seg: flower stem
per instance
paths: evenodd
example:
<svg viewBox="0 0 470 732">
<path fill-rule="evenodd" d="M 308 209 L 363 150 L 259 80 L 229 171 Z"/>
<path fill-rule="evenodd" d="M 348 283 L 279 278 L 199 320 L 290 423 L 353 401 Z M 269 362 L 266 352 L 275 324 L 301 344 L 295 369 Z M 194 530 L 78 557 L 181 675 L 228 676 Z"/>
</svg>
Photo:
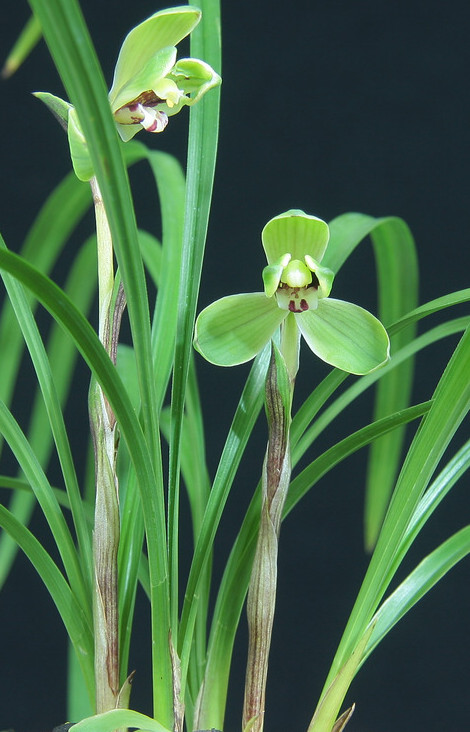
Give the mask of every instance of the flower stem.
<svg viewBox="0 0 470 732">
<path fill-rule="evenodd" d="M 289 330 L 281 335 L 282 354 L 273 344 L 270 364 L 266 382 L 266 407 L 269 429 L 268 445 L 263 467 L 262 484 L 262 504 L 259 533 L 247 600 L 247 612 L 249 631 L 249 641 L 242 729 L 252 732 L 262 732 L 264 723 L 265 695 L 269 655 L 276 599 L 278 542 L 283 509 L 290 481 L 291 467 L 289 436 L 291 417 L 291 406 L 295 374 L 297 369 L 299 340 L 296 332 L 289 324 Z"/>
<path fill-rule="evenodd" d="M 89 416 L 95 456 L 95 511 L 93 541 L 94 575 L 94 598 L 93 605 L 94 625 L 96 712 L 100 713 L 114 708 L 119 705 L 120 680 L 119 675 L 119 651 L 117 555 L 120 535 L 119 503 L 118 482 L 116 472 L 117 433 L 115 416 L 99 384 L 92 378 L 89 394 Z M 125 302 L 122 290 L 113 304 L 114 273 L 112 240 L 105 209 L 96 178 L 90 180 L 93 195 L 96 222 L 98 261 L 99 317 L 99 337 L 114 363 L 121 316 Z"/>
</svg>

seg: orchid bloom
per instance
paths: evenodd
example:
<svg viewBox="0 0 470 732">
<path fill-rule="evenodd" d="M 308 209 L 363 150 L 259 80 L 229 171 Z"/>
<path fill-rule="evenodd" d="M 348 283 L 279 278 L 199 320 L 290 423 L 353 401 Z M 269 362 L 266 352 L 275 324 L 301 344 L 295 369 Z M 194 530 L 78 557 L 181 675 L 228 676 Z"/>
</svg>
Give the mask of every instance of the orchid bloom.
<svg viewBox="0 0 470 732">
<path fill-rule="evenodd" d="M 220 78 L 212 68 L 201 60 L 189 58 L 177 61 L 176 45 L 194 29 L 201 19 L 201 10 L 190 6 L 183 6 L 158 12 L 132 30 L 124 40 L 116 65 L 112 87 L 109 93 L 109 99 L 120 136 L 125 141 L 129 140 L 142 128 L 151 132 L 161 132 L 167 125 L 169 116 L 176 114 L 183 106 L 195 104 L 206 91 L 220 83 Z"/>
<path fill-rule="evenodd" d="M 208 361 L 218 365 L 230 366 L 246 362 L 255 357 L 273 337 L 280 326 L 296 333 L 298 338 L 302 335 L 310 349 L 326 363 L 353 374 L 366 374 L 386 363 L 389 358 L 389 338 L 381 322 L 370 313 L 359 306 L 329 297 L 334 277 L 332 270 L 321 265 L 329 240 L 329 227 L 323 220 L 298 210 L 290 210 L 270 220 L 263 229 L 262 240 L 268 264 L 263 270 L 264 292 L 233 295 L 216 301 L 201 312 L 196 321 L 194 346 Z"/>
<path fill-rule="evenodd" d="M 168 124 L 168 118 L 181 110 L 183 106 L 192 106 L 210 89 L 220 84 L 220 76 L 207 64 L 199 59 L 185 58 L 178 60 L 176 45 L 194 29 L 201 19 L 201 10 L 188 5 L 159 11 L 130 31 L 123 42 L 115 68 L 113 81 L 109 96 L 109 101 L 119 135 L 125 143 L 142 129 L 154 133 L 162 132 Z M 94 174 L 86 143 L 75 108 L 66 102 L 49 94 L 37 94 L 67 126 L 70 149 L 75 172 L 81 180 L 89 180 Z"/>
</svg>

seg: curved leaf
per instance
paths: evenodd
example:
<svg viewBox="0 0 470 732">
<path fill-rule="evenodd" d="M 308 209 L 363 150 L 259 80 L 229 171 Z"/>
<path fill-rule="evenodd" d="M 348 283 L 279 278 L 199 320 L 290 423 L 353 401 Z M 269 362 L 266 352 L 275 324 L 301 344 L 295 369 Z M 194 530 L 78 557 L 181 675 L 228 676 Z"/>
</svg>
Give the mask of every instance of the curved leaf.
<svg viewBox="0 0 470 732">
<path fill-rule="evenodd" d="M 88 571 L 82 581 L 88 580 L 88 588 L 91 581 L 89 570 L 92 564 L 91 545 L 79 486 L 67 433 L 61 409 L 60 400 L 55 385 L 54 377 L 44 345 L 26 297 L 22 287 L 14 278 L 4 274 L 3 279 L 30 354 L 36 373 L 51 430 L 70 502 L 74 523 L 84 561 L 84 571 Z M 86 607 L 87 598 L 85 593 L 80 599 Z M 69 576 L 73 590 L 78 593 L 78 588 L 74 587 L 73 583 Z M 0 240 L 0 248 L 5 246 Z"/>
<path fill-rule="evenodd" d="M 373 630 L 366 648 L 363 663 L 381 641 L 403 616 L 451 569 L 462 559 L 470 553 L 470 526 L 467 526 L 456 533 L 428 555 L 409 575 L 380 607 L 372 620 Z"/>
<path fill-rule="evenodd" d="M 5 79 L 13 75 L 30 54 L 40 39 L 42 34 L 40 25 L 36 17 L 33 14 L 28 20 L 25 25 L 4 63 L 1 73 L 2 78 Z"/>
<path fill-rule="evenodd" d="M 80 605 L 60 571 L 49 555 L 29 530 L 20 523 L 4 506 L 0 505 L 0 525 L 12 538 L 26 555 L 40 576 L 58 610 L 74 648 L 85 678 L 90 699 L 94 698 L 93 636 L 91 627 Z"/>
<path fill-rule="evenodd" d="M 62 407 L 68 395 L 77 352 L 73 344 L 56 324 L 51 331 L 48 347 L 48 358 L 53 370 L 53 381 Z M 65 290 L 81 311 L 87 312 L 96 286 L 95 279 L 87 275 L 93 270 L 96 260 L 96 246 L 94 240 L 88 240 L 75 259 L 65 286 Z M 52 434 L 49 428 L 47 412 L 40 392 L 37 392 L 31 411 L 31 420 L 28 432 L 28 440 L 43 469 L 48 462 L 52 446 Z M 25 525 L 27 525 L 36 501 L 32 492 L 20 494 L 16 492 L 9 506 L 10 511 Z M 0 537 L 0 588 L 8 574 L 16 552 L 16 546 L 5 532 Z M 8 369 L 13 377 L 12 364 L 17 363 L 20 354 L 21 330 L 11 328 L 8 350 L 2 351 L 2 378 L 5 374 L 5 367 L 8 361 Z M 9 302 L 2 314 L 2 325 L 8 322 L 14 313 Z M 86 558 L 87 549 L 81 558 L 84 575 L 91 575 L 91 566 Z M 87 542 L 84 535 L 84 526 L 77 529 L 80 545 L 85 546 Z M 36 304 L 29 292 L 24 291 L 24 300 L 32 306 Z M 9 389 L 4 379 L 1 384 L 8 393 Z M 77 186 L 80 184 L 73 178 Z M 8 398 L 3 400 L 8 403 Z"/>
<path fill-rule="evenodd" d="M 63 292 L 53 283 L 16 255 L 0 249 L 0 267 L 14 276 L 27 286 L 71 336 L 102 387 L 110 403 L 119 423 L 121 433 L 126 442 L 136 474 L 143 501 L 146 507 L 145 515 L 147 539 L 152 548 L 149 552 L 153 584 L 153 610 L 158 615 L 161 644 L 159 651 L 163 660 L 168 649 L 168 625 L 164 627 L 165 610 L 168 611 L 167 600 L 167 587 L 168 575 L 166 559 L 166 553 L 162 544 L 160 509 L 155 489 L 156 481 L 153 465 L 142 429 L 121 380 L 92 327 Z"/>
<path fill-rule="evenodd" d="M 77 553 L 68 527 L 56 497 L 23 432 L 5 405 L 0 400 L 0 430 L 16 459 L 19 467 L 22 471 L 34 492 L 50 528 L 66 571 L 71 587 L 81 606 L 84 614 L 88 616 L 91 623 L 91 607 L 90 598 L 86 590 L 85 582 L 78 559 Z"/>
<path fill-rule="evenodd" d="M 387 327 L 417 306 L 418 286 L 418 262 L 413 238 L 408 227 L 404 221 L 396 217 L 376 218 L 357 213 L 345 213 L 330 222 L 330 242 L 323 263 L 336 273 L 356 247 L 367 235 L 371 236 L 377 268 L 378 280 L 379 318 Z M 365 546 L 371 550 L 376 540 L 378 531 L 382 522 L 396 476 L 404 437 L 403 431 L 398 430 L 373 443 L 369 457 L 365 506 Z M 410 397 L 413 374 L 413 360 L 408 360 L 388 375 L 382 377 L 377 387 L 374 415 L 377 419 L 408 405 Z M 411 342 L 416 330 L 410 329 L 391 338 L 391 353 Z"/>
<path fill-rule="evenodd" d="M 432 407 L 417 433 L 411 445 L 397 483 L 375 550 L 328 676 L 325 689 L 348 657 L 371 620 L 399 564 L 401 543 L 415 511 L 444 451 L 470 408 L 470 381 L 468 377 L 468 364 L 470 360 L 470 331 L 468 327 L 452 356 L 435 390 Z"/>
<path fill-rule="evenodd" d="M 172 581 L 171 594 L 171 624 L 175 646 L 179 646 L 177 623 L 179 604 L 178 584 L 176 580 L 178 572 L 178 545 L 179 473 L 181 438 L 187 383 L 192 353 L 192 341 L 213 186 L 218 138 L 220 89 L 215 89 L 190 110 L 186 186 L 185 214 L 181 271 L 178 292 L 177 330 L 172 390 L 169 477 L 169 558 Z M 199 4 L 204 19 L 190 35 L 190 52 L 192 57 L 204 59 L 215 71 L 220 73 L 221 63 L 221 29 L 219 0 L 202 0 Z M 184 697 L 185 677 L 183 672 L 182 681 L 182 692 Z"/>
</svg>

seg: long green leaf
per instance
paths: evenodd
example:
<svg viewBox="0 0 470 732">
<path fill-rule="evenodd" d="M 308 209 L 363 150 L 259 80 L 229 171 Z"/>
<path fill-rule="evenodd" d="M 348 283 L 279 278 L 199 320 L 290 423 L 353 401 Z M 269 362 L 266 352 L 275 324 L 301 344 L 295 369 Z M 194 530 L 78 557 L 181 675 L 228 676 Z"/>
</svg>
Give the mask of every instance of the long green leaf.
<svg viewBox="0 0 470 732">
<path fill-rule="evenodd" d="M 179 162 L 172 156 L 161 153 L 152 152 L 148 154 L 148 159 L 158 187 L 162 221 L 162 260 L 160 266 L 164 276 L 159 278 L 157 299 L 152 326 L 152 348 L 154 356 L 158 408 L 161 408 L 166 392 L 173 362 L 177 317 L 177 294 L 181 269 L 183 230 L 185 205 L 185 178 Z"/>
<path fill-rule="evenodd" d="M 418 305 L 418 267 L 414 241 L 406 224 L 401 219 L 389 219 L 371 233 L 378 273 L 379 316 L 385 324 L 391 324 Z M 373 443 L 370 452 L 367 471 L 364 516 L 364 538 L 366 549 L 371 551 L 377 539 L 397 476 L 406 432 L 402 429 L 392 432 Z M 376 419 L 408 406 L 411 396 L 414 368 L 414 358 L 409 358 L 379 381 L 376 393 L 374 415 Z M 391 337 L 391 350 L 398 350 L 412 341 L 416 333 L 416 326 L 402 330 Z"/>
<path fill-rule="evenodd" d="M 197 597 L 200 583 L 203 579 L 205 563 L 209 561 L 212 545 L 225 504 L 248 440 L 263 403 L 263 392 L 267 368 L 269 361 L 269 347 L 255 360 L 242 394 L 222 454 L 207 505 L 195 550 L 186 589 L 181 621 L 180 634 L 182 639 L 181 656 L 183 672 L 187 669 L 192 642 L 193 631 L 197 610 Z"/>
<path fill-rule="evenodd" d="M 11 50 L 7 58 L 1 71 L 2 78 L 8 78 L 13 75 L 29 55 L 41 37 L 41 28 L 36 18 L 32 15 L 28 20 Z"/>
<path fill-rule="evenodd" d="M 91 202 L 91 195 L 88 186 L 78 181 L 74 174 L 69 174 L 47 199 L 29 232 L 21 251 L 22 255 L 37 266 L 41 271 L 48 273 L 54 264 L 69 235 Z M 2 310 L 2 316 L 0 324 L 0 351 L 2 355 L 2 379 L 0 383 L 0 398 L 8 405 L 15 383 L 24 342 L 20 331 L 17 326 L 16 319 L 10 304 L 6 302 Z"/>
<path fill-rule="evenodd" d="M 470 358 L 470 330 L 467 329 L 448 364 L 434 394 L 432 407 L 414 438 L 398 480 L 383 527 L 362 586 L 348 622 L 325 685 L 325 689 L 349 656 L 371 619 L 397 568 L 396 556 L 416 508 L 443 453 L 470 407 L 470 381 L 468 377 Z"/>
<path fill-rule="evenodd" d="M 389 331 L 393 335 L 402 329 L 417 322 L 423 318 L 441 311 L 447 308 L 470 301 L 470 288 L 466 288 L 440 297 L 430 301 L 420 306 L 403 317 L 390 327 Z"/>
<path fill-rule="evenodd" d="M 152 342 L 154 354 L 157 392 L 157 402 L 161 405 L 167 386 L 173 359 L 177 320 L 176 296 L 179 286 L 182 256 L 185 192 L 185 180 L 178 162 L 170 156 L 152 152 L 146 154 L 158 186 L 161 206 L 163 237 L 162 248 L 163 255 L 157 266 L 155 256 L 156 250 L 149 237 L 139 236 L 145 263 L 158 289 L 157 301 L 152 326 Z M 209 491 L 209 483 L 206 466 L 202 419 L 197 393 L 197 382 L 195 376 L 193 359 L 191 361 L 189 387 L 186 399 L 186 414 L 183 424 L 182 458 L 184 478 L 189 498 L 193 525 L 194 537 L 198 536 Z M 191 655 L 190 667 L 191 680 L 188 688 L 198 689 L 200 683 L 206 649 L 206 626 L 210 584 L 211 562 L 205 564 L 205 577 L 200 586 L 194 651 Z M 167 440 L 171 441 L 170 419 L 164 432 Z M 161 277 L 162 270 L 166 276 Z"/>
<path fill-rule="evenodd" d="M 191 108 L 188 147 L 186 196 L 181 275 L 179 287 L 177 330 L 172 391 L 172 431 L 170 446 L 168 504 L 169 534 L 169 556 L 171 580 L 171 622 L 175 643 L 177 639 L 178 594 L 178 537 L 180 448 L 186 389 L 192 350 L 192 339 L 212 194 L 218 137 L 220 89 L 211 90 L 198 104 Z M 191 53 L 194 57 L 203 59 L 220 74 L 221 68 L 221 33 L 219 0 L 201 0 L 202 20 L 191 36 Z"/>
<path fill-rule="evenodd" d="M 427 413 L 431 406 L 431 401 L 404 409 L 375 421 L 368 426 L 354 432 L 350 435 L 337 443 L 319 456 L 305 468 L 292 480 L 285 508 L 285 515 L 290 512 L 307 492 L 330 470 L 338 463 L 364 446 L 372 444 L 376 440 L 394 430 L 403 426 Z"/>
<path fill-rule="evenodd" d="M 463 446 L 453 457 L 447 464 L 430 486 L 418 504 L 409 523 L 404 537 L 400 547 L 400 552 L 404 555 L 425 523 L 448 493 L 462 476 L 470 468 L 470 441 L 467 441 Z"/>
<path fill-rule="evenodd" d="M 94 279 L 89 276 L 89 272 L 93 270 L 96 259 L 96 247 L 94 241 L 89 240 L 81 249 L 74 261 L 64 289 L 82 312 L 88 312 L 96 285 Z M 78 354 L 73 344 L 58 326 L 54 325 L 50 337 L 48 347 L 48 355 L 53 371 L 53 379 L 60 403 L 63 407 L 69 392 L 75 359 Z M 48 425 L 48 417 L 41 394 L 37 393 L 32 407 L 30 425 L 28 431 L 28 440 L 39 462 L 45 469 L 49 459 L 52 445 L 52 435 Z M 10 510 L 24 525 L 28 524 L 35 502 L 33 493 L 16 492 L 9 506 Z M 9 572 L 16 553 L 16 546 L 7 533 L 0 535 L 0 588 Z M 21 330 L 12 330 L 13 363 L 21 352 L 14 346 L 21 341 Z M 81 558 L 84 575 L 91 575 L 91 568 L 85 554 Z M 29 292 L 25 292 L 25 299 L 33 308 L 36 304 Z M 3 316 L 14 316 L 14 312 L 9 303 Z M 2 359 L 2 368 L 5 361 L 12 356 L 8 349 Z M 81 544 L 85 543 L 82 536 Z"/>
<path fill-rule="evenodd" d="M 256 542 L 256 533 L 259 520 L 260 492 L 258 487 L 229 558 L 218 595 L 212 623 L 204 685 L 200 699 L 199 720 L 202 727 L 212 726 L 223 727 L 225 705 L 234 639 L 248 585 Z M 378 421 L 352 434 L 324 453 L 292 481 L 285 506 L 284 517 L 291 511 L 303 495 L 329 470 L 342 460 L 387 432 L 423 415 L 430 406 L 426 403 L 400 412 Z"/>
<path fill-rule="evenodd" d="M 60 571 L 49 555 L 29 530 L 20 523 L 4 506 L 0 505 L 0 525 L 12 538 L 26 555 L 40 576 L 59 612 L 72 642 L 86 682 L 90 699 L 94 700 L 93 639 L 91 625 L 83 610 Z"/>
<path fill-rule="evenodd" d="M 69 530 L 56 497 L 24 434 L 10 412 L 4 404 L 0 401 L 0 430 L 13 453 L 21 469 L 34 492 L 50 528 L 62 560 L 72 589 L 76 595 L 84 613 L 91 618 L 91 608 L 76 550 Z"/>
<path fill-rule="evenodd" d="M 428 555 L 409 575 L 380 607 L 372 621 L 374 627 L 365 652 L 363 663 L 381 641 L 403 616 L 451 569 L 462 559 L 470 553 L 470 526 L 467 526 L 456 533 Z"/>
<path fill-rule="evenodd" d="M 388 326 L 417 306 L 418 294 L 418 265 L 414 241 L 409 229 L 404 221 L 396 217 L 376 218 L 356 213 L 347 213 L 330 222 L 330 241 L 323 263 L 337 272 L 360 241 L 369 234 L 373 244 L 377 270 L 380 319 Z M 366 488 L 365 513 L 365 544 L 367 549 L 372 549 L 385 513 L 397 473 L 404 436 L 403 430 L 397 430 L 374 442 L 370 452 Z M 410 400 L 413 372 L 413 359 L 409 359 L 380 379 L 377 387 L 374 415 L 377 419 L 407 406 Z M 412 327 L 394 335 L 391 340 L 391 353 L 412 341 L 416 330 Z"/>
<path fill-rule="evenodd" d="M 79 487 L 65 425 L 51 367 L 44 346 L 22 286 L 13 278 L 7 275 L 2 275 L 10 301 L 14 309 L 32 360 L 35 369 L 56 448 L 70 502 L 74 524 L 85 565 L 88 569 L 91 565 L 91 544 Z M 73 589 L 85 607 L 89 604 L 89 595 L 85 589 L 86 585 L 90 588 L 91 577 L 89 573 L 81 579 L 81 592 L 79 587 L 75 587 L 69 575 L 69 580 Z"/>
<path fill-rule="evenodd" d="M 204 516 L 211 488 L 206 458 L 204 431 L 194 360 L 192 359 L 189 375 L 186 399 L 186 414 L 183 431 L 182 471 L 190 506 L 194 541 L 195 546 L 197 543 L 203 526 Z M 195 702 L 202 681 L 207 651 L 207 625 L 211 586 L 212 566 L 212 551 L 205 564 L 199 586 L 199 595 L 195 625 L 193 648 L 190 658 L 188 681 L 188 698 L 192 693 L 192 698 L 187 703 Z"/>
<path fill-rule="evenodd" d="M 10 489 L 16 492 L 26 493 L 32 496 L 33 500 L 35 500 L 34 493 L 29 483 L 24 479 L 4 475 L 0 475 L 0 487 Z M 70 503 L 67 495 L 65 491 L 56 487 L 51 487 L 54 493 L 60 506 L 67 509 L 70 509 Z M 89 514 L 90 526 L 92 521 L 93 516 L 92 512 L 88 512 Z M 9 509 L 11 514 L 13 512 Z"/>
<path fill-rule="evenodd" d="M 469 318 L 458 318 L 444 323 L 424 333 L 392 356 L 388 364 L 381 370 L 365 376 L 355 382 L 338 397 L 334 401 L 329 407 L 324 410 L 317 419 L 298 440 L 293 449 L 293 465 L 301 458 L 311 446 L 314 441 L 333 420 L 344 412 L 347 407 L 368 388 L 381 378 L 407 359 L 426 347 L 444 338 L 463 331 L 468 326 Z M 339 384 L 345 379 L 343 374 Z"/>
<path fill-rule="evenodd" d="M 0 249 L 0 267 L 14 276 L 27 286 L 71 336 L 102 387 L 111 405 L 119 423 L 122 436 L 126 442 L 138 480 L 142 500 L 146 507 L 145 517 L 148 541 L 158 542 L 162 538 L 158 536 L 158 509 L 155 498 L 155 478 L 147 444 L 144 438 L 142 430 L 124 386 L 92 327 L 63 292 L 53 283 L 16 255 Z M 151 576 L 158 584 L 151 589 L 155 592 L 162 592 L 162 587 L 167 580 L 166 561 L 151 568 L 158 574 Z M 161 648 L 163 659 L 167 651 L 168 637 L 165 633 L 165 645 Z M 159 555 L 152 554 L 153 560 Z"/>
</svg>

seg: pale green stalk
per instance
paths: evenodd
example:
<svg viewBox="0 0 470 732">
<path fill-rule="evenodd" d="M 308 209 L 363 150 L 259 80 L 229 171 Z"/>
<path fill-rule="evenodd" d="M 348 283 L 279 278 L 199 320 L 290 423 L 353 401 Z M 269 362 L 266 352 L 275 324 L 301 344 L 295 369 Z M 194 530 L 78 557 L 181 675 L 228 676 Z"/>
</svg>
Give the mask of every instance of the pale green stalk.
<svg viewBox="0 0 470 732">
<path fill-rule="evenodd" d="M 266 681 L 276 600 L 278 543 L 283 509 L 290 481 L 291 461 L 289 435 L 291 420 L 291 406 L 295 376 L 298 368 L 299 338 L 297 328 L 293 317 L 287 317 L 281 328 L 281 353 L 273 343 L 271 359 L 266 381 L 266 407 L 269 429 L 268 445 L 262 473 L 262 505 L 259 532 L 247 599 L 247 612 L 249 636 L 242 729 L 251 732 L 262 732 L 264 723 Z"/>
<path fill-rule="evenodd" d="M 116 460 L 117 440 L 115 416 L 99 384 L 92 378 L 89 396 L 89 415 L 95 455 L 95 516 L 93 538 L 94 576 L 94 599 L 93 604 L 94 626 L 96 713 L 104 712 L 119 706 L 120 679 L 119 674 L 118 590 L 117 559 L 120 531 L 118 482 L 116 472 Z M 91 182 L 95 211 L 97 236 L 99 303 L 99 337 L 114 363 L 121 315 L 125 298 L 120 297 L 113 308 L 114 271 L 112 239 L 102 198 L 96 178 L 91 178 Z"/>
</svg>

